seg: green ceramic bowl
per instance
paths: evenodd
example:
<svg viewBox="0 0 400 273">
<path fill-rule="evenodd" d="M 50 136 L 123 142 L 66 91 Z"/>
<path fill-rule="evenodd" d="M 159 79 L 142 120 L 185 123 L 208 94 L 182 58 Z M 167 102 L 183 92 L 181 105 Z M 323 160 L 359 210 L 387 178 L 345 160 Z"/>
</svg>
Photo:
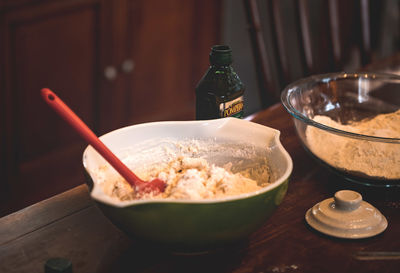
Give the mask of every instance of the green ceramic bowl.
<svg viewBox="0 0 400 273">
<path fill-rule="evenodd" d="M 217 164 L 232 162 L 248 165 L 267 159 L 267 163 L 273 175 L 272 182 L 261 189 L 255 192 L 217 199 L 192 201 L 188 200 L 143 200 L 119 201 L 105 194 L 93 174 L 94 170 L 105 163 L 100 155 L 89 145 L 83 153 L 83 164 L 86 171 L 91 195 L 105 215 L 117 226 L 128 234 L 137 239 L 160 246 L 175 252 L 192 252 L 205 251 L 222 247 L 245 238 L 260 227 L 270 216 L 283 199 L 287 191 L 289 177 L 292 171 L 292 160 L 279 141 L 280 132 L 274 129 L 247 121 L 234 118 L 221 119 L 204 121 L 184 121 L 158 122 L 136 125 L 116 130 L 105 135 L 100 138 L 113 152 L 122 158 L 128 147 L 132 152 L 136 149 L 138 156 L 146 149 L 146 145 L 165 142 L 165 139 L 181 141 L 192 139 L 211 141 L 224 148 L 218 150 L 212 149 L 206 153 L 207 160 Z M 232 154 L 227 151 L 240 150 L 250 146 L 255 147 L 254 158 L 240 158 L 241 153 Z M 139 161 L 134 164 L 147 164 Z M 159 160 L 158 154 L 153 160 Z"/>
</svg>

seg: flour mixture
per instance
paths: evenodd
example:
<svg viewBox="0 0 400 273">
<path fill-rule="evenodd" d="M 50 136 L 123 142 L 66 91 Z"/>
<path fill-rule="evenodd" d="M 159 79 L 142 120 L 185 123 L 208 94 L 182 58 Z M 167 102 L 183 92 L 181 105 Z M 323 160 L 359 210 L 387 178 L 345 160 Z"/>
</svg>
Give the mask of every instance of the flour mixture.
<svg viewBox="0 0 400 273">
<path fill-rule="evenodd" d="M 137 196 L 132 187 L 108 165 L 102 166 L 96 173 L 96 179 L 103 187 L 104 192 L 108 195 L 121 200 L 148 199 L 168 199 L 197 200 L 218 198 L 252 192 L 260 189 L 270 181 L 271 176 L 265 157 L 258 155 L 254 147 L 242 147 L 228 146 L 222 147 L 218 144 L 202 143 L 198 141 L 177 142 L 167 142 L 163 145 L 158 145 L 151 149 L 140 153 L 142 155 L 152 156 L 153 160 L 160 160 L 156 163 L 138 164 L 137 157 L 127 156 L 124 161 L 143 180 L 150 181 L 155 178 L 159 178 L 166 182 L 167 186 L 163 193 L 155 195 L 149 194 Z M 218 158 L 217 154 L 225 154 L 231 161 L 219 166 L 209 162 L 209 157 Z M 132 165 L 131 159 L 137 159 Z M 139 161 L 145 162 L 142 157 Z"/>
<path fill-rule="evenodd" d="M 306 130 L 306 134 L 307 142 L 311 151 L 317 156 L 332 166 L 349 171 L 360 172 L 373 177 L 379 177 L 387 179 L 400 179 L 400 144 L 396 143 L 392 143 L 374 142 L 350 138 L 332 134 L 309 125 Z M 344 125 L 334 121 L 326 116 L 315 116 L 313 120 L 319 123 L 341 130 L 365 135 L 394 138 L 400 138 L 400 110 L 393 113 L 379 115 L 371 119 Z"/>
</svg>

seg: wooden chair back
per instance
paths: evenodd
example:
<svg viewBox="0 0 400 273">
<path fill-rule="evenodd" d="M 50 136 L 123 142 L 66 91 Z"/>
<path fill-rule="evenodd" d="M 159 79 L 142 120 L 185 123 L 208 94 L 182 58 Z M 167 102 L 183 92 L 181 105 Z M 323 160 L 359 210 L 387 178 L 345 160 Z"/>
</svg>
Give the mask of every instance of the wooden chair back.
<svg viewBox="0 0 400 273">
<path fill-rule="evenodd" d="M 247 18 L 260 92 L 261 105 L 264 108 L 278 101 L 281 90 L 290 82 L 309 75 L 339 71 L 346 69 L 356 69 L 372 60 L 376 37 L 380 27 L 379 12 L 377 12 L 381 7 L 380 1 L 372 0 L 330 0 L 326 1 L 308 0 L 243 0 Z"/>
</svg>

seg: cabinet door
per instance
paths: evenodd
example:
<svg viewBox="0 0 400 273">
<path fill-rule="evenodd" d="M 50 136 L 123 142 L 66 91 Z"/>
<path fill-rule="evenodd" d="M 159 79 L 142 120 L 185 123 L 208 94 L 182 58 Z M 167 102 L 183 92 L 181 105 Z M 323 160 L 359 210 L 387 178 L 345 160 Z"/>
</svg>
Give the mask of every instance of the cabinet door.
<svg viewBox="0 0 400 273">
<path fill-rule="evenodd" d="M 55 92 L 91 127 L 96 126 L 96 94 L 98 86 L 97 68 L 100 61 L 101 41 L 100 25 L 102 22 L 101 5 L 100 1 L 55 1 L 43 4 L 23 6 L 6 12 L 1 23 L 2 55 L 1 71 L 4 76 L 2 90 L 3 97 L 0 102 L 1 116 L 4 117 L 1 130 L 2 144 L 1 162 L 2 174 L 1 191 L 2 203 L 8 205 L 0 210 L 7 211 L 11 206 L 14 210 L 68 189 L 84 182 L 81 155 L 86 144 L 43 102 L 40 96 L 40 89 L 46 86 Z"/>
<path fill-rule="evenodd" d="M 127 102 L 129 106 L 126 112 L 127 123 L 135 123 L 160 120 L 182 120 L 195 118 L 195 86 L 209 66 L 208 58 L 211 46 L 218 42 L 220 34 L 220 17 L 221 1 L 206 0 L 202 1 L 190 1 L 170 0 L 166 1 L 148 0 L 127 0 L 128 24 L 127 41 L 128 49 L 126 58 L 134 61 L 135 67 L 133 72 L 124 76 L 127 82 Z"/>
</svg>

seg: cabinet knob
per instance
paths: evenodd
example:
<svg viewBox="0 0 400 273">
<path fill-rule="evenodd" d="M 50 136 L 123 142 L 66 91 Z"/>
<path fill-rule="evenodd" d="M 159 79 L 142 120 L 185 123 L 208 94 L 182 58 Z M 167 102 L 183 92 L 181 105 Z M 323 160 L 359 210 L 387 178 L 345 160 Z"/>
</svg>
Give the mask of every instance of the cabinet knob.
<svg viewBox="0 0 400 273">
<path fill-rule="evenodd" d="M 135 65 L 134 61 L 130 59 L 127 59 L 123 61 L 121 65 L 121 69 L 124 73 L 128 74 L 128 73 L 132 72 L 135 66 Z"/>
<path fill-rule="evenodd" d="M 115 79 L 117 77 L 117 73 L 118 73 L 116 68 L 113 66 L 107 66 L 104 70 L 104 76 L 107 80 L 111 81 Z"/>
</svg>

